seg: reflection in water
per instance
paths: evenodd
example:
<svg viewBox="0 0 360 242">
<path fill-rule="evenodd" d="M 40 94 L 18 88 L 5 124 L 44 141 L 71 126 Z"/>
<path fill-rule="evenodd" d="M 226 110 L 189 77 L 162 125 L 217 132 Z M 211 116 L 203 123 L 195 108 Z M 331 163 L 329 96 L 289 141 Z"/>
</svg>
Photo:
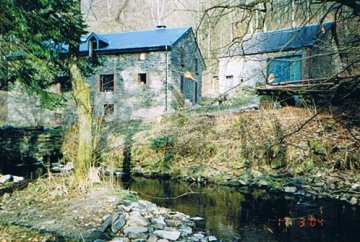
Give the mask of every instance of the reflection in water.
<svg viewBox="0 0 360 242">
<path fill-rule="evenodd" d="M 313 200 L 309 198 L 289 197 L 270 195 L 264 190 L 248 190 L 244 188 L 240 189 L 211 185 L 203 187 L 196 184 L 191 185 L 167 180 L 157 180 L 141 178 L 133 178 L 135 179 L 121 185 L 138 192 L 145 199 L 150 200 L 161 206 L 171 208 L 189 215 L 202 217 L 206 219 L 197 224 L 198 228 L 225 241 L 241 241 L 254 242 L 259 241 L 264 242 L 268 241 L 293 242 L 320 241 L 355 242 L 360 241 L 360 230 L 358 230 L 360 222 L 360 209 L 337 201 L 321 200 Z"/>
</svg>

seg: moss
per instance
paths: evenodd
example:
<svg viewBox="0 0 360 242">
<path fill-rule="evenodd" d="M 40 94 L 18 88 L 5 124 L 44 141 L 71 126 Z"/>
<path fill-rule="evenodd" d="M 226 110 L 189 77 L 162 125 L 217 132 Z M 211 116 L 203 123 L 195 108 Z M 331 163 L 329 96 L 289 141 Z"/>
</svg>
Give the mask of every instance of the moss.
<svg viewBox="0 0 360 242">
<path fill-rule="evenodd" d="M 311 149 L 314 153 L 314 154 L 319 155 L 324 155 L 326 154 L 326 150 L 325 149 L 319 141 L 313 138 L 309 138 L 308 140 L 308 144 Z"/>
</svg>

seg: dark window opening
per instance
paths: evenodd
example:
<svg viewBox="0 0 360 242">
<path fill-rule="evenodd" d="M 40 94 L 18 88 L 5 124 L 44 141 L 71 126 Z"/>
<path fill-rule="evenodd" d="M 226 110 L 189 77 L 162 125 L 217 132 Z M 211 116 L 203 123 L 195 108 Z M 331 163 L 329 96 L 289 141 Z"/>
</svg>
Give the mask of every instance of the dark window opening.
<svg viewBox="0 0 360 242">
<path fill-rule="evenodd" d="M 97 48 L 97 40 L 95 39 L 91 40 L 90 39 L 89 46 L 89 56 L 92 57 L 94 56 L 95 52 L 95 51 Z"/>
<path fill-rule="evenodd" d="M 139 73 L 138 76 L 138 83 L 141 84 L 145 84 L 146 86 L 147 82 L 147 77 L 146 73 Z"/>
<path fill-rule="evenodd" d="M 228 75 L 227 74 L 226 79 L 230 80 L 228 79 L 233 79 L 233 75 Z"/>
<path fill-rule="evenodd" d="M 181 48 L 180 51 L 180 63 L 181 67 L 185 67 L 185 52 L 183 48 Z"/>
<path fill-rule="evenodd" d="M 198 60 L 197 58 L 194 58 L 194 62 L 195 68 L 194 66 L 195 70 L 195 74 L 198 74 L 199 73 Z"/>
<path fill-rule="evenodd" d="M 61 93 L 68 92 L 72 90 L 72 85 L 71 80 L 69 76 L 62 76 L 57 78 L 56 77 L 57 82 L 59 85 L 59 93 Z"/>
<path fill-rule="evenodd" d="M 180 81 L 180 89 L 181 93 L 184 93 L 184 76 L 181 76 Z"/>
<path fill-rule="evenodd" d="M 113 92 L 114 90 L 114 74 L 108 74 L 104 75 L 100 75 L 100 92 Z"/>
<path fill-rule="evenodd" d="M 104 107 L 104 115 L 105 117 L 112 116 L 114 113 L 115 107 L 114 109 L 114 104 L 105 104 Z"/>
<path fill-rule="evenodd" d="M 195 83 L 195 95 L 194 102 L 197 103 L 198 101 L 198 86 L 196 82 Z"/>
</svg>

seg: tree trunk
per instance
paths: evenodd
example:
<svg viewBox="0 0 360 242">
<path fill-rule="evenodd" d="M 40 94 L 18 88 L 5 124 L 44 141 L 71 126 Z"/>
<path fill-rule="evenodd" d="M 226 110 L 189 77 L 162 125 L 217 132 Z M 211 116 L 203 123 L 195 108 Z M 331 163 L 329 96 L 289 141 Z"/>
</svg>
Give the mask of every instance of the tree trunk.
<svg viewBox="0 0 360 242">
<path fill-rule="evenodd" d="M 93 156 L 94 149 L 93 144 L 93 112 L 90 99 L 90 86 L 85 83 L 81 73 L 76 63 L 74 62 L 70 62 L 69 67 L 73 91 L 73 95 L 76 103 L 76 107 L 78 116 L 78 127 L 79 131 L 77 155 L 76 159 L 74 163 L 75 175 L 76 180 L 80 181 L 86 178 L 90 167 Z"/>
</svg>

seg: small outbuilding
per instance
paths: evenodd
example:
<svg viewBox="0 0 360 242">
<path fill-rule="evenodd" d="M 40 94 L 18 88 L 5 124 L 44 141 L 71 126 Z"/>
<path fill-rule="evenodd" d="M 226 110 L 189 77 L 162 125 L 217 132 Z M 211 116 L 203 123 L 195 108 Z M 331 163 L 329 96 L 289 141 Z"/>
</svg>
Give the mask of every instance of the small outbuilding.
<svg viewBox="0 0 360 242">
<path fill-rule="evenodd" d="M 225 54 L 220 57 L 219 68 L 219 92 L 222 94 L 239 85 L 244 86 L 250 86 L 254 87 L 257 83 L 279 83 L 289 81 L 294 81 L 308 79 L 327 78 L 337 73 L 342 67 L 338 51 L 337 51 L 333 32 L 335 25 L 332 21 L 327 23 L 317 24 L 294 28 L 285 29 L 246 35 L 242 43 L 232 47 Z M 228 93 L 234 95 L 234 90 Z"/>
</svg>

